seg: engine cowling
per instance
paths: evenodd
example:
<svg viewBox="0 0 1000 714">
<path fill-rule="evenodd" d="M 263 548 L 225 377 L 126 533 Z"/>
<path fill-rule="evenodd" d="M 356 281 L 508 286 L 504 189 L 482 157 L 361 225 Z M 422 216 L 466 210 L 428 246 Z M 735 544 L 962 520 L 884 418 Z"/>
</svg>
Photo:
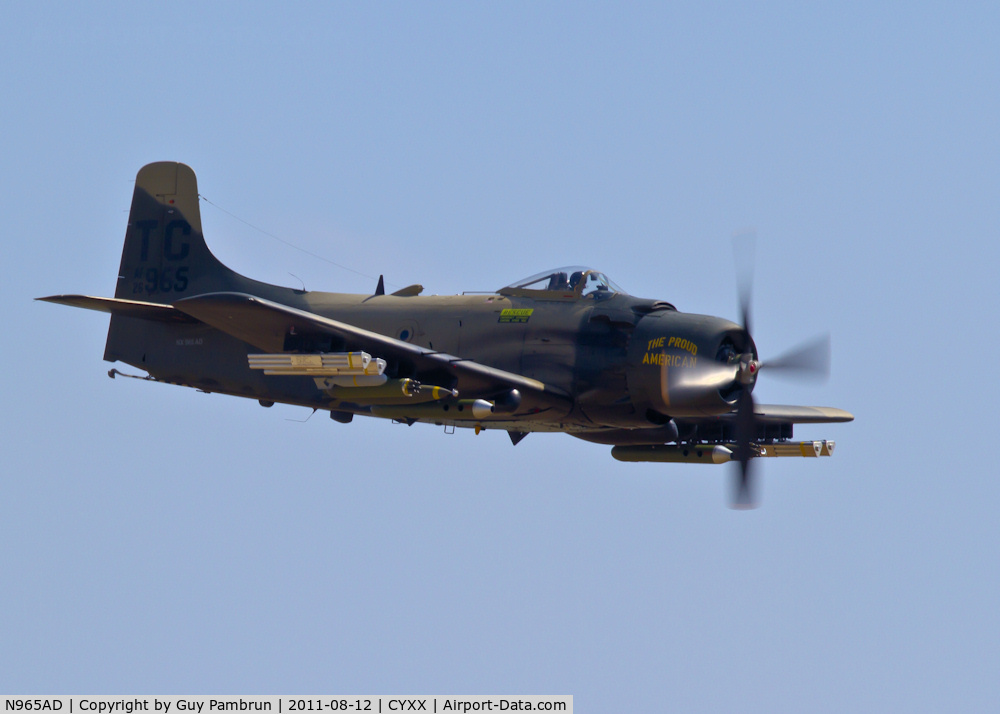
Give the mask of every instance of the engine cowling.
<svg viewBox="0 0 1000 714">
<path fill-rule="evenodd" d="M 667 418 L 717 415 L 731 412 L 742 389 L 752 389 L 754 380 L 747 380 L 746 362 L 756 359 L 756 349 L 752 339 L 738 324 L 717 317 L 671 312 L 644 316 L 638 323 L 629 344 L 626 377 L 632 401 L 638 412 L 646 415 L 651 423 L 662 423 Z"/>
</svg>

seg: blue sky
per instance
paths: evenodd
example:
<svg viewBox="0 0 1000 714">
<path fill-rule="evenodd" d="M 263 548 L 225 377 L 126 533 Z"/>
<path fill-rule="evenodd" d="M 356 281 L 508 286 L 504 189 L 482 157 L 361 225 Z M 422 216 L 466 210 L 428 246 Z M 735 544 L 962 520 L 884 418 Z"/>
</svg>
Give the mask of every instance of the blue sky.
<svg viewBox="0 0 1000 714">
<path fill-rule="evenodd" d="M 578 711 L 924 711 L 992 709 L 1000 695 L 1000 588 L 992 356 L 1000 351 L 996 329 L 1000 170 L 999 9 L 988 3 L 589 4 L 75 3 L 49 2 L 7 7 L 0 30 L 3 227 L 3 477 L 0 481 L 0 691 L 51 693 L 573 693 Z M 378 273 L 395 287 L 420 282 L 430 294 L 493 289 L 551 266 L 578 263 L 597 266 L 632 294 L 669 300 L 685 311 L 737 317 L 731 235 L 751 228 L 757 234 L 754 337 L 764 359 L 824 331 L 833 335 L 833 373 L 824 385 L 761 379 L 759 401 L 841 406 L 857 415 L 854 424 L 800 429 L 796 436 L 837 440 L 833 459 L 761 463 L 763 508 L 747 513 L 727 509 L 730 471 L 697 466 L 618 463 L 605 448 L 558 435 L 532 435 L 513 448 L 505 435 L 358 420 L 346 426 L 306 411 L 105 376 L 106 316 L 31 301 L 62 292 L 112 295 L 136 170 L 155 160 L 182 160 L 197 171 L 206 239 L 219 258 L 247 276 L 311 289 L 371 292 Z M 291 249 L 228 214 L 355 272 Z"/>
</svg>

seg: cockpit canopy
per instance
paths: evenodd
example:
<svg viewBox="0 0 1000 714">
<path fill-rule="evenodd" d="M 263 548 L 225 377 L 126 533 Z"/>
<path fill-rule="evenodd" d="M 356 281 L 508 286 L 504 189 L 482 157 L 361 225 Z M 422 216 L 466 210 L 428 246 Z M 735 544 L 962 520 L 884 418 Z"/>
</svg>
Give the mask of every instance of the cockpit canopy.
<svg viewBox="0 0 1000 714">
<path fill-rule="evenodd" d="M 503 295 L 517 295 L 566 298 L 581 297 L 603 298 L 615 294 L 628 294 L 600 272 L 583 266 L 569 266 L 546 271 L 516 282 L 501 289 L 499 293 Z"/>
</svg>

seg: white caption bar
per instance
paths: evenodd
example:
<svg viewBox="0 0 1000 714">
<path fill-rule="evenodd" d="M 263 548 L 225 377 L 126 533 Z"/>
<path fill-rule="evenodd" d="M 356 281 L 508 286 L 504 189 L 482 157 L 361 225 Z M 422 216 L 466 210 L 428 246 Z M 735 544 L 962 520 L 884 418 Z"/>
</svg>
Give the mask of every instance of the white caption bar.
<svg viewBox="0 0 1000 714">
<path fill-rule="evenodd" d="M 434 695 L 351 695 L 245 696 L 7 696 L 2 696 L 3 704 L 0 713 L 39 714 L 136 714 L 142 712 L 165 714 L 217 714 L 223 712 L 270 712 L 274 714 L 326 714 L 340 712 L 380 714 L 394 712 L 467 713 L 480 712 L 556 712 L 573 714 L 573 695 L 462 695 L 456 696 Z"/>
</svg>

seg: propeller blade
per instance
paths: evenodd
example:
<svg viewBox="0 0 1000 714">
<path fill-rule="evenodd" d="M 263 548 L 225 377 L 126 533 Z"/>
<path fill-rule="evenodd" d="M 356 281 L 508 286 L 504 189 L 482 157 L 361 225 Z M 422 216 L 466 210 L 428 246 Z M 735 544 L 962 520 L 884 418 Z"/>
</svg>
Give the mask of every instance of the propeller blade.
<svg viewBox="0 0 1000 714">
<path fill-rule="evenodd" d="M 733 240 L 733 247 L 741 323 L 745 331 L 752 334 L 751 323 L 751 308 L 756 236 L 755 231 L 751 230 L 735 234 Z"/>
<path fill-rule="evenodd" d="M 753 457 L 751 443 L 756 435 L 756 418 L 754 410 L 754 400 L 749 390 L 745 389 L 740 392 L 738 399 L 735 429 L 736 441 L 733 460 L 738 462 L 733 503 L 732 507 L 736 509 L 749 509 L 757 507 L 754 490 L 752 461 Z"/>
<path fill-rule="evenodd" d="M 750 510 L 757 507 L 756 501 L 751 484 L 752 461 L 746 460 L 738 463 L 737 468 L 739 469 L 735 486 L 735 491 L 731 507 L 736 510 Z"/>
<path fill-rule="evenodd" d="M 824 379 L 828 377 L 830 371 L 831 347 L 830 336 L 827 334 L 798 346 L 775 358 L 764 361 L 761 365 L 762 369 L 766 368 L 769 372 L 774 371 L 776 375 Z"/>
</svg>

